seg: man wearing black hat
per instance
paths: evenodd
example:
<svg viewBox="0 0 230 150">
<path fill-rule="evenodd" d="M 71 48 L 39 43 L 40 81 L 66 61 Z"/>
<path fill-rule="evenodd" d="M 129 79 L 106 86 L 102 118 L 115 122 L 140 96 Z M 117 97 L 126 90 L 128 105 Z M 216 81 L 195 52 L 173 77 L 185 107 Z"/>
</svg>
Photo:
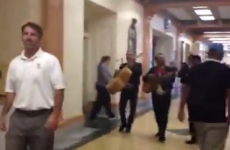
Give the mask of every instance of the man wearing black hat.
<svg viewBox="0 0 230 150">
<path fill-rule="evenodd" d="M 132 74 L 128 84 L 126 86 L 121 92 L 119 106 L 120 117 L 121 121 L 121 125 L 119 129 L 120 132 L 126 131 L 124 132 L 128 133 L 131 131 L 132 125 L 133 124 L 136 112 L 137 103 L 138 99 L 139 86 L 140 82 L 140 78 L 142 74 L 142 64 L 136 62 L 136 56 L 133 52 L 129 51 L 128 51 L 126 55 L 127 63 L 125 63 L 121 64 L 120 69 L 122 69 L 127 66 L 132 72 Z M 128 101 L 130 105 L 130 111 L 129 116 L 127 121 L 126 116 L 126 115 L 125 111 Z"/>
<path fill-rule="evenodd" d="M 230 73 L 229 69 L 226 65 L 221 63 L 221 61 L 224 55 L 223 44 L 211 44 L 209 48 L 208 55 L 208 60 L 190 69 L 188 74 L 183 82 L 184 87 L 183 88 L 182 97 L 179 109 L 178 118 L 181 121 L 183 121 L 185 116 L 184 109 L 186 103 L 187 103 L 189 116 L 194 123 L 197 135 L 198 143 L 200 150 L 224 150 L 226 139 L 228 134 L 229 126 L 227 122 L 226 113 L 226 95 L 228 100 L 230 97 Z"/>
</svg>

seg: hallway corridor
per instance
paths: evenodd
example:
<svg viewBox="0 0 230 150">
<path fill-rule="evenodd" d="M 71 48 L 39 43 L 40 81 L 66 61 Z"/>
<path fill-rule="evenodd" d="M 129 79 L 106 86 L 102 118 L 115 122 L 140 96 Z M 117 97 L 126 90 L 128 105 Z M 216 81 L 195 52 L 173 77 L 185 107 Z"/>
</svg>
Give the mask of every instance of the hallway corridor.
<svg viewBox="0 0 230 150">
<path fill-rule="evenodd" d="M 187 125 L 187 122 L 181 124 L 177 119 L 177 110 L 178 100 L 173 100 L 171 108 L 170 117 L 167 133 L 167 140 L 165 144 L 160 144 L 154 136 L 157 129 L 154 120 L 154 115 L 152 111 L 148 108 L 146 109 L 138 110 L 138 116 L 133 127 L 133 131 L 130 135 L 126 134 L 121 134 L 117 132 L 117 127 L 119 124 L 118 120 L 109 121 L 105 118 L 101 117 L 95 122 L 78 123 L 71 126 L 63 129 L 59 129 L 56 133 L 55 148 L 54 150 L 93 150 L 97 149 L 106 150 L 128 150 L 132 149 L 137 150 L 143 149 L 144 150 L 177 150 L 181 149 L 188 150 L 198 150 L 197 145 L 189 146 L 183 142 L 189 137 Z M 0 132 L 0 150 L 4 150 L 4 133 Z M 228 139 L 226 149 L 230 149 L 230 139 Z M 1 105 L 0 110 L 1 112 Z"/>
<path fill-rule="evenodd" d="M 180 123 L 177 119 L 176 114 L 177 116 L 177 106 L 178 100 L 175 100 L 172 105 L 171 110 L 169 124 L 168 126 L 167 139 L 166 143 L 164 144 L 159 143 L 154 136 L 156 132 L 156 125 L 154 121 L 154 115 L 152 111 L 151 111 L 136 119 L 133 129 L 133 132 L 129 135 L 117 133 L 117 129 L 108 134 L 89 143 L 77 149 L 80 150 L 92 150 L 96 149 L 109 150 L 132 150 L 130 149 L 138 150 L 142 149 L 143 150 L 180 150 L 178 149 L 185 150 L 198 150 L 198 147 L 196 145 L 190 146 L 186 145 L 184 142 L 188 137 L 187 123 Z M 228 143 L 226 147 L 226 149 L 230 149 L 230 139 L 228 139 Z"/>
</svg>

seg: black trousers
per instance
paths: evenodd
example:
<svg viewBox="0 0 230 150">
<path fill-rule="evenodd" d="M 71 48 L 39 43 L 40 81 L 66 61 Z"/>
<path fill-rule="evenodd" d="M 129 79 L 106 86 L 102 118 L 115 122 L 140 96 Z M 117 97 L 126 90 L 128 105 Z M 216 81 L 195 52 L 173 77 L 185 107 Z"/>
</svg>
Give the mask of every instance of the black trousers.
<svg viewBox="0 0 230 150">
<path fill-rule="evenodd" d="M 195 140 L 196 140 L 196 133 L 194 124 L 190 119 L 189 122 L 189 129 L 191 136 L 192 139 Z"/>
<path fill-rule="evenodd" d="M 122 91 L 120 96 L 119 109 L 120 117 L 122 125 L 132 125 L 132 124 L 134 121 L 135 116 L 136 112 L 137 103 L 138 99 L 138 90 L 134 89 L 136 90 L 130 90 Z M 128 101 L 130 105 L 130 110 L 128 120 L 126 118 L 126 109 L 127 105 Z"/>
<path fill-rule="evenodd" d="M 96 118 L 98 114 L 101 110 L 101 109 L 103 106 L 108 116 L 109 117 L 113 117 L 115 116 L 111 109 L 111 99 L 110 94 L 107 90 L 106 87 L 98 85 L 96 87 L 97 93 L 97 97 L 95 102 L 94 102 L 90 117 L 92 119 Z"/>
<path fill-rule="evenodd" d="M 171 93 L 168 93 L 164 95 L 159 95 L 156 93 L 152 93 L 152 98 L 153 110 L 155 114 L 155 117 L 158 128 L 158 132 L 160 135 L 161 136 L 165 136 L 165 132 L 167 127 L 168 121 L 168 115 L 171 102 Z"/>
</svg>

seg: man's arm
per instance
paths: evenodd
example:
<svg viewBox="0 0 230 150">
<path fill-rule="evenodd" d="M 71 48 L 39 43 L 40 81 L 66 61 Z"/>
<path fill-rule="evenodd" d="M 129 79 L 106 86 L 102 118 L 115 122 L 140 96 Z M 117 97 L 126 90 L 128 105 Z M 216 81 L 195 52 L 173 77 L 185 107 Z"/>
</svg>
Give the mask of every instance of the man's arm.
<svg viewBox="0 0 230 150">
<path fill-rule="evenodd" d="M 142 82 L 148 82 L 149 80 L 149 76 L 152 72 L 153 74 L 154 67 L 153 67 L 149 69 L 147 73 L 143 76 L 142 80 L 144 81 Z"/>
<path fill-rule="evenodd" d="M 53 63 L 50 69 L 50 77 L 51 83 L 54 89 L 55 89 L 54 104 L 53 112 L 51 116 L 55 118 L 55 119 L 59 119 L 62 109 L 63 102 L 64 98 L 64 92 L 65 86 L 64 79 L 61 67 L 57 58 L 55 58 Z"/>
<path fill-rule="evenodd" d="M 192 82 L 193 76 L 192 78 L 193 74 L 193 70 L 190 70 L 186 76 L 181 80 L 182 86 L 181 91 L 182 91 L 181 95 L 181 99 L 179 107 L 179 111 L 184 111 L 186 103 L 187 103 L 187 100 L 190 93 L 191 84 L 193 81 Z"/>
<path fill-rule="evenodd" d="M 230 123 L 230 70 L 228 67 L 227 71 L 228 70 L 226 73 L 225 79 L 226 83 L 225 81 L 227 89 L 226 106 L 228 113 L 228 123 Z"/>
<path fill-rule="evenodd" d="M 137 67 L 135 68 L 136 70 L 135 69 L 137 76 L 141 76 L 142 74 L 142 64 L 141 63 L 137 63 Z"/>
<path fill-rule="evenodd" d="M 12 63 L 10 63 L 7 74 L 6 81 L 5 90 L 6 94 L 6 98 L 3 108 L 1 115 L 1 118 L 5 119 L 12 106 L 15 96 L 15 90 L 14 75 L 15 74 Z"/>
</svg>

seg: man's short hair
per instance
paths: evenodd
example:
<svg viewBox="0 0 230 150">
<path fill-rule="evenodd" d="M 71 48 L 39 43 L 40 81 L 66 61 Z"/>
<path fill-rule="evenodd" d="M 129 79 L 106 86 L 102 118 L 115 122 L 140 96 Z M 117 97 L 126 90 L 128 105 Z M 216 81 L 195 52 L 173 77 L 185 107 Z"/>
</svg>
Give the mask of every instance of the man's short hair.
<svg viewBox="0 0 230 150">
<path fill-rule="evenodd" d="M 201 61 L 201 57 L 198 55 L 193 55 L 191 59 L 194 60 Z"/>
<path fill-rule="evenodd" d="M 40 39 L 42 38 L 43 34 L 43 30 L 41 26 L 33 22 L 28 22 L 21 27 L 21 32 L 23 33 L 25 28 L 28 27 L 30 27 L 35 30 L 38 34 Z"/>
</svg>

